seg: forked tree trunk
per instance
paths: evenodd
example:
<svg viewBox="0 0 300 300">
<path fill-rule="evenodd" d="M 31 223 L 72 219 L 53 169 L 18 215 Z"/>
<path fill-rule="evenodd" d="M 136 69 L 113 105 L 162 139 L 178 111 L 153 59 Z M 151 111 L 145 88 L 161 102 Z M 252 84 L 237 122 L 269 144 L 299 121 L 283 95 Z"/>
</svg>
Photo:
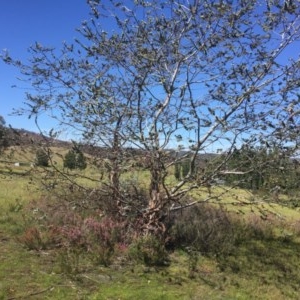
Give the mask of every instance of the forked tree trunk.
<svg viewBox="0 0 300 300">
<path fill-rule="evenodd" d="M 160 167 L 159 159 L 155 160 L 157 161 L 152 161 L 150 173 L 151 174 L 149 194 L 149 201 L 147 210 L 143 213 L 143 226 L 142 230 L 144 235 L 150 234 L 154 235 L 161 239 L 165 236 L 166 229 L 163 222 L 164 208 L 164 197 L 161 191 L 162 183 L 162 178 L 163 178 L 162 174 L 163 170 L 161 165 Z"/>
<path fill-rule="evenodd" d="M 157 209 L 149 209 L 143 213 L 143 222 L 142 231 L 143 235 L 153 235 L 160 239 L 160 240 L 164 240 L 166 236 L 166 229 L 165 225 L 163 221 L 163 213 L 161 210 Z"/>
<path fill-rule="evenodd" d="M 111 161 L 110 177 L 111 199 L 112 203 L 111 204 L 114 214 L 118 216 L 121 215 L 122 205 L 121 199 L 120 184 L 120 177 L 121 173 L 120 164 L 121 150 L 118 132 L 117 127 L 114 133 L 112 149 L 110 161 Z"/>
</svg>

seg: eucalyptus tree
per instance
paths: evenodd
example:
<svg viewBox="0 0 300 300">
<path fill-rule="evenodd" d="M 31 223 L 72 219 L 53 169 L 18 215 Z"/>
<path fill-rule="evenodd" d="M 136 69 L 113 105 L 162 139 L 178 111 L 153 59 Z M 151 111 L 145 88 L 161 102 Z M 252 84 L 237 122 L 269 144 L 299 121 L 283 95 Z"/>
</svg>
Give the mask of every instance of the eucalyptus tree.
<svg viewBox="0 0 300 300">
<path fill-rule="evenodd" d="M 120 199 L 119 181 L 122 170 L 123 151 L 128 146 L 142 149 L 147 162 L 150 177 L 148 203 L 142 212 L 144 232 L 164 232 L 162 219 L 166 210 L 193 205 L 202 199 L 183 204 L 179 202 L 189 191 L 207 183 L 221 172 L 232 154 L 235 147 L 241 144 L 254 144 L 265 143 L 269 138 L 284 143 L 294 140 L 286 134 L 292 121 L 296 122 L 299 100 L 297 94 L 299 83 L 299 59 L 295 49 L 300 37 L 299 4 L 295 1 L 265 0 L 236 1 L 230 0 L 210 1 L 206 0 L 124 1 L 87 1 L 91 8 L 91 19 L 83 22 L 79 32 L 81 36 L 72 44 L 64 44 L 61 52 L 37 43 L 30 48 L 31 59 L 27 64 L 13 59 L 5 52 L 3 56 L 4 61 L 17 66 L 37 91 L 26 95 L 31 115 L 38 116 L 41 111 L 52 111 L 55 119 L 80 131 L 85 139 L 110 149 L 111 186 L 116 200 Z M 214 147 L 227 149 L 220 162 L 207 172 L 202 167 L 197 169 L 199 154 L 213 151 Z M 167 180 L 176 163 L 188 160 L 190 165 L 188 174 L 174 184 Z"/>
</svg>

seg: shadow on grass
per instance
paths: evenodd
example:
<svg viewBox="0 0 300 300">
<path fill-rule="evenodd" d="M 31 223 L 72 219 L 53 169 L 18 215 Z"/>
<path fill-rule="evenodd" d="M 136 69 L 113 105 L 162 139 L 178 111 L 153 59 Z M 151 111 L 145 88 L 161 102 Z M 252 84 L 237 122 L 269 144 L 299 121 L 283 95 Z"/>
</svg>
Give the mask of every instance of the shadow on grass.
<svg viewBox="0 0 300 300">
<path fill-rule="evenodd" d="M 238 274 L 241 276 L 254 277 L 263 284 L 275 284 L 285 289 L 289 286 L 293 289 L 300 289 L 300 271 L 298 267 L 300 259 L 300 244 L 291 239 L 276 238 L 267 240 L 257 239 L 252 239 L 243 243 L 237 247 L 233 254 L 225 257 L 218 257 L 217 259 L 219 268 L 223 272 L 230 272 Z"/>
</svg>

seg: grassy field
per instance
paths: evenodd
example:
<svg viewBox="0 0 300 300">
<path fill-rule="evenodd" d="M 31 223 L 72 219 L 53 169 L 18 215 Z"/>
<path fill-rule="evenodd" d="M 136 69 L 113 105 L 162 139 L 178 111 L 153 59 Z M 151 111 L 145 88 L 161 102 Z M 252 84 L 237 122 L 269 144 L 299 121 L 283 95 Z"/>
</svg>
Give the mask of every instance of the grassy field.
<svg viewBox="0 0 300 300">
<path fill-rule="evenodd" d="M 192 276 L 189 256 L 184 252 L 177 251 L 171 254 L 171 265 L 163 268 L 151 268 L 140 265 L 127 264 L 123 265 L 116 264 L 106 268 L 99 266 L 92 266 L 85 262 L 84 257 L 80 263 L 80 272 L 72 275 L 63 273 L 59 255 L 53 251 L 29 251 L 23 248 L 16 238 L 22 229 L 19 222 L 20 211 L 6 212 L 6 219 L 2 214 L 0 237 L 1 248 L 0 283 L 0 299 L 161 299 L 298 299 L 300 276 L 298 266 L 300 257 L 299 244 L 291 241 L 250 241 L 235 252 L 235 256 L 229 256 L 223 261 L 218 261 L 212 257 L 199 256 Z"/>
<path fill-rule="evenodd" d="M 50 249 L 28 250 L 20 240 L 25 230 L 38 221 L 28 214 L 28 206 L 30 202 L 43 200 L 48 193 L 37 179 L 45 171 L 41 170 L 30 171 L 29 167 L 12 167 L 8 170 L 1 165 L 0 198 L 0 299 L 121 299 L 268 299 L 299 299 L 300 287 L 300 214 L 299 210 L 276 204 L 268 204 L 261 201 L 258 195 L 254 195 L 246 191 L 235 189 L 224 195 L 221 202 L 231 216 L 253 222 L 254 227 L 260 232 L 247 238 L 242 238 L 227 255 L 203 255 L 178 249 L 170 253 L 170 264 L 163 267 L 150 267 L 117 256 L 108 268 L 91 262 L 84 253 L 65 253 L 59 249 Z M 207 190 L 196 191 L 194 197 L 206 197 Z M 215 187 L 212 192 L 219 195 L 225 187 Z M 86 170 L 86 175 L 97 176 L 96 170 Z M 76 272 L 70 270 L 70 266 L 76 265 Z M 274 219 L 274 224 L 268 221 Z"/>
</svg>

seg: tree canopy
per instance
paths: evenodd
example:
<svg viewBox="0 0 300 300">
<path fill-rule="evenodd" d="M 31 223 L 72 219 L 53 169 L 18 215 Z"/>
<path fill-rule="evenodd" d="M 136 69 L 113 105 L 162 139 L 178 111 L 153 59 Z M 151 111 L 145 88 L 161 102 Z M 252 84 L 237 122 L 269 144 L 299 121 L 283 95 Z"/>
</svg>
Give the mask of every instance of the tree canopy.
<svg viewBox="0 0 300 300">
<path fill-rule="evenodd" d="M 148 204 L 143 215 L 146 229 L 157 228 L 162 211 L 173 208 L 187 192 L 206 183 L 209 176 L 214 179 L 231 156 L 235 147 L 245 144 L 251 145 L 264 144 L 268 141 L 274 144 L 290 145 L 296 150 L 298 146 L 298 124 L 300 103 L 299 84 L 299 55 L 293 47 L 300 41 L 300 5 L 293 1 L 266 0 L 234 1 L 188 1 L 184 0 L 140 1 L 88 1 L 91 8 L 91 20 L 83 21 L 80 30 L 81 38 L 71 43 L 64 43 L 60 52 L 56 49 L 36 43 L 29 48 L 30 61 L 24 63 L 10 57 L 8 52 L 1 56 L 6 63 L 16 65 L 35 90 L 26 95 L 29 110 L 22 112 L 38 117 L 40 112 L 51 110 L 55 119 L 61 124 L 77 130 L 86 142 L 110 149 L 109 166 L 111 188 L 117 204 L 124 203 L 120 189 L 120 176 L 124 167 L 124 148 L 131 147 L 142 149 L 147 157 L 150 178 Z M 201 168 L 201 175 L 194 172 L 199 153 L 210 152 L 219 147 L 227 149 L 222 161 L 206 174 Z M 172 185 L 165 182 L 175 164 L 188 158 L 191 170 L 179 181 Z M 172 155 L 166 155 L 170 149 L 176 150 Z"/>
</svg>

